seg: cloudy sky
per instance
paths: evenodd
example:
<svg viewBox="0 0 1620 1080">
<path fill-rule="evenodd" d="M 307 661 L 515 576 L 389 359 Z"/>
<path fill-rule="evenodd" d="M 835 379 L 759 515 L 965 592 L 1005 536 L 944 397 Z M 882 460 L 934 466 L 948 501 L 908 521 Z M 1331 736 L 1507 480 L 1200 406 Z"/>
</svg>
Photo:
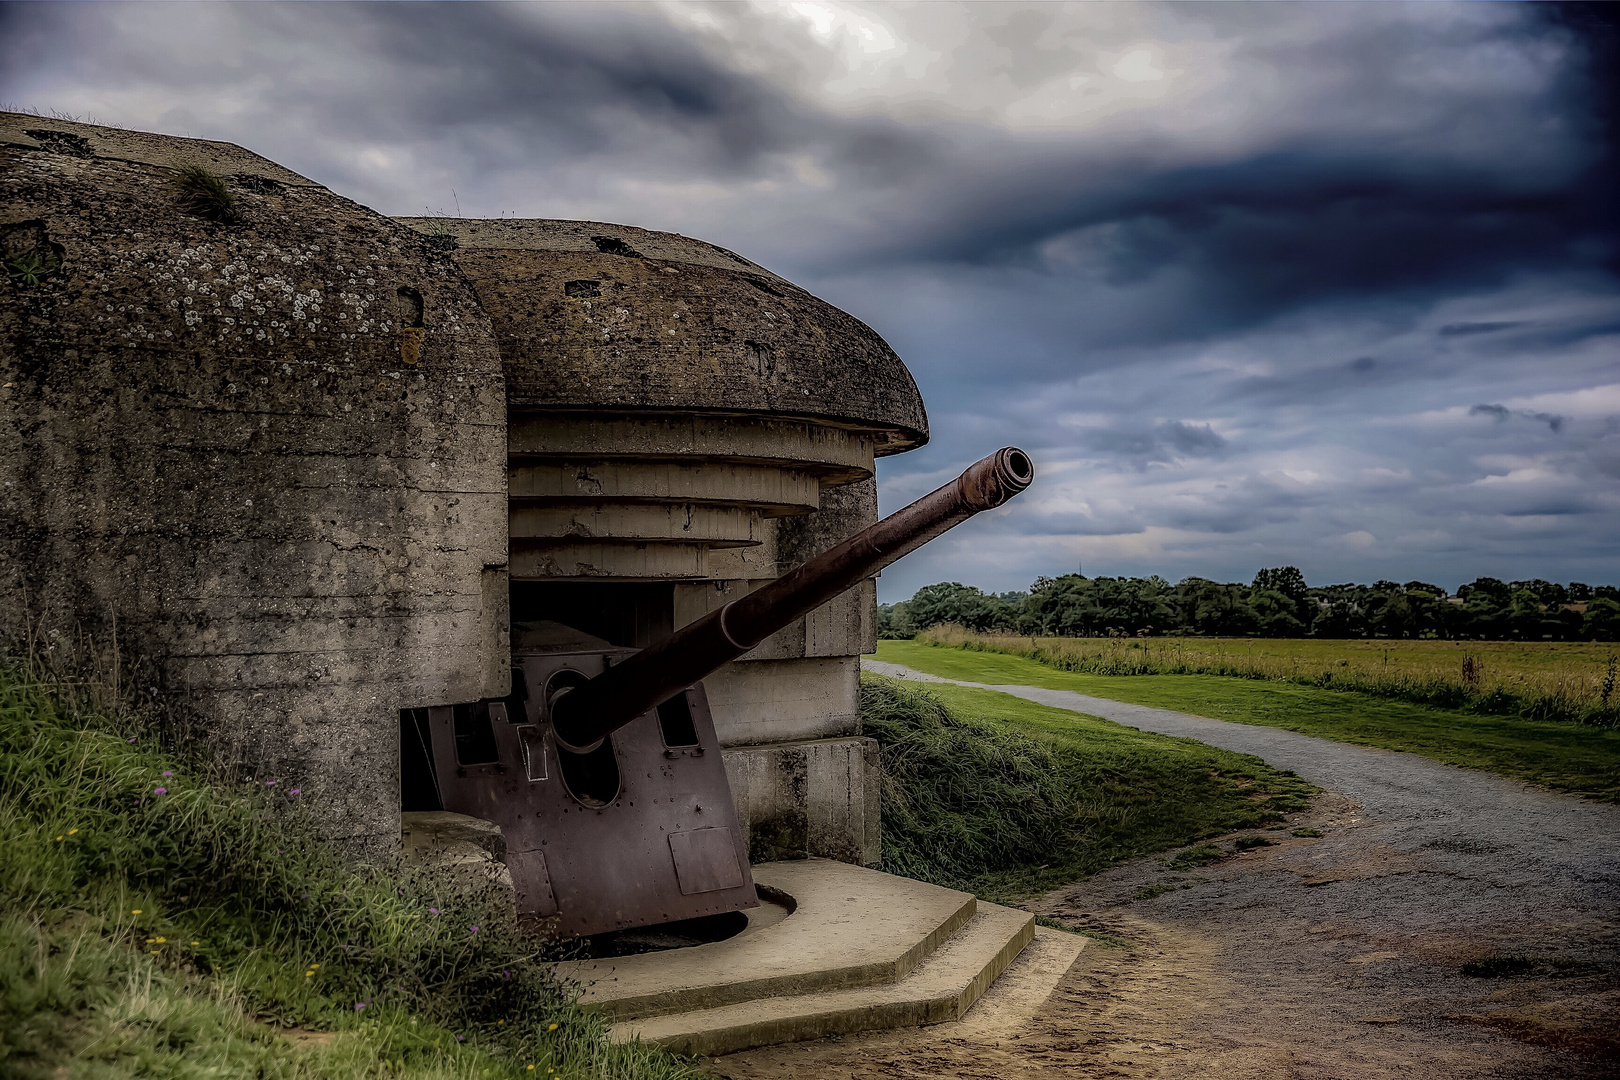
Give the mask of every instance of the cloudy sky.
<svg viewBox="0 0 1620 1080">
<path fill-rule="evenodd" d="M 1041 471 L 1036 487 L 991 519 L 972 522 L 884 574 L 886 601 L 946 578 L 1001 591 L 1064 571 L 1248 580 L 1259 566 L 1297 564 L 1311 583 L 1415 577 L 1451 587 L 1480 575 L 1620 583 L 1620 216 L 1617 211 L 1614 33 L 1603 6 L 1487 4 L 860 4 L 806 3 L 467 5 L 23 5 L 0 7 L 0 101 L 151 130 L 239 142 L 384 212 L 587 218 L 679 231 L 737 249 L 868 321 L 904 356 L 929 402 L 933 444 L 882 465 L 880 495 L 888 513 L 1005 442 L 1027 447 Z"/>
</svg>

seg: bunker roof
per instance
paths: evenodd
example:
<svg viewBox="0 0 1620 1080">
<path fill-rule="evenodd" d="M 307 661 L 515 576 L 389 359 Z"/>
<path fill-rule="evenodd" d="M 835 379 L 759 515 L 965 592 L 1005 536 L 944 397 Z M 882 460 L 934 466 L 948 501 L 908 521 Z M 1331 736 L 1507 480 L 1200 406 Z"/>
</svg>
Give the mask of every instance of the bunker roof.
<svg viewBox="0 0 1620 1080">
<path fill-rule="evenodd" d="M 926 413 L 913 377 L 887 343 L 866 324 L 744 257 L 719 246 L 676 234 L 600 222 L 526 219 L 486 220 L 433 217 L 400 219 L 455 255 L 493 320 L 506 374 L 509 407 L 515 410 L 568 408 L 676 410 L 790 416 L 875 432 L 880 456 L 921 446 L 928 438 Z"/>
<path fill-rule="evenodd" d="M 240 146 L 216 141 L 170 136 L 15 112 L 0 112 L 0 144 L 50 152 L 72 158 L 118 161 L 170 169 L 192 165 L 226 176 L 250 176 L 270 180 L 286 186 L 317 188 L 321 185 Z"/>
</svg>

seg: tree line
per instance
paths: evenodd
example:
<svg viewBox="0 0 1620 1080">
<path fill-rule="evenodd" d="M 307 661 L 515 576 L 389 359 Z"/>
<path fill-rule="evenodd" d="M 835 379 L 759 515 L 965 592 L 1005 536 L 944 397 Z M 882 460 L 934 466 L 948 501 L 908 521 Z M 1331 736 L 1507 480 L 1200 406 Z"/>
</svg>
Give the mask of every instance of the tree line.
<svg viewBox="0 0 1620 1080">
<path fill-rule="evenodd" d="M 935 625 L 953 623 L 975 631 L 1064 636 L 1144 636 L 1165 634 L 1223 636 L 1360 638 L 1371 637 L 1493 640 L 1620 641 L 1620 588 L 1574 582 L 1566 585 L 1540 580 L 1506 582 L 1484 576 L 1451 592 L 1422 581 L 1308 586 L 1301 572 L 1292 566 L 1261 569 L 1249 585 L 1189 577 L 1174 585 L 1162 577 L 1087 577 L 1077 574 L 1038 578 L 1027 592 L 992 594 L 954 581 L 922 587 L 909 601 L 879 607 L 879 637 L 904 639 Z"/>
</svg>

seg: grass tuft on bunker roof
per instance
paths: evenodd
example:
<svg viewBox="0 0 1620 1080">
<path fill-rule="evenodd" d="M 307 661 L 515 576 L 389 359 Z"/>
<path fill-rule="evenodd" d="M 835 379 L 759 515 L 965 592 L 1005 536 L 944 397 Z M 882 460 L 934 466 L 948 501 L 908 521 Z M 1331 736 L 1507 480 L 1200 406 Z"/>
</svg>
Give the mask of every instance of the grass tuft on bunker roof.
<svg viewBox="0 0 1620 1080">
<path fill-rule="evenodd" d="M 178 207 L 186 214 L 225 225 L 240 224 L 241 214 L 235 198 L 224 178 L 201 166 L 192 164 L 176 167 L 173 183 L 176 190 Z"/>
</svg>

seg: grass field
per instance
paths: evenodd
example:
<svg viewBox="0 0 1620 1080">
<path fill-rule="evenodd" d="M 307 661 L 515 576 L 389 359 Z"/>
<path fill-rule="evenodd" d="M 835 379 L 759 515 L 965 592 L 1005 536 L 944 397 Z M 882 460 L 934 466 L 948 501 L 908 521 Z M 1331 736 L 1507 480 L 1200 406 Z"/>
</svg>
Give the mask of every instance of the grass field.
<svg viewBox="0 0 1620 1080">
<path fill-rule="evenodd" d="M 119 704 L 98 703 L 94 685 L 41 678 L 0 665 L 0 1053 L 0 1076 L 51 1080 L 246 1077 L 274 1080 L 593 1078 L 684 1080 L 702 1075 L 687 1062 L 651 1047 L 608 1044 L 603 1019 L 582 1013 L 555 983 L 535 942 L 519 935 L 497 896 L 466 896 L 422 876 L 354 871 L 299 823 L 298 792 L 216 783 L 166 753 Z"/>
<path fill-rule="evenodd" d="M 1204 675 L 1101 675 L 1059 669 L 1028 657 L 908 641 L 880 641 L 876 658 L 941 676 L 991 684 L 1018 684 L 1070 690 L 1120 701 L 1178 710 L 1230 721 L 1272 726 L 1347 742 L 1421 754 L 1447 764 L 1490 771 L 1559 790 L 1620 803 L 1620 730 L 1434 707 L 1357 692 L 1333 690 L 1283 681 Z"/>
<path fill-rule="evenodd" d="M 883 816 L 884 869 L 1004 900 L 1047 890 L 1129 858 L 1237 830 L 1280 823 L 1285 813 L 1305 808 L 1313 786 L 1256 758 L 1190 740 L 1153 734 L 994 692 L 946 685 L 925 688 L 867 674 L 862 679 L 862 729 L 879 741 L 884 765 Z"/>
<path fill-rule="evenodd" d="M 1205 674 L 1286 681 L 1311 686 L 1349 690 L 1449 708 L 1614 726 L 1620 723 L 1620 645 L 1600 642 L 1475 642 L 1374 639 L 1278 639 L 1165 637 L 1136 639 L 1029 637 L 1006 634 L 979 634 L 946 625 L 923 632 L 922 639 L 933 643 L 1027 656 L 1057 668 L 1100 675 Z"/>
</svg>

